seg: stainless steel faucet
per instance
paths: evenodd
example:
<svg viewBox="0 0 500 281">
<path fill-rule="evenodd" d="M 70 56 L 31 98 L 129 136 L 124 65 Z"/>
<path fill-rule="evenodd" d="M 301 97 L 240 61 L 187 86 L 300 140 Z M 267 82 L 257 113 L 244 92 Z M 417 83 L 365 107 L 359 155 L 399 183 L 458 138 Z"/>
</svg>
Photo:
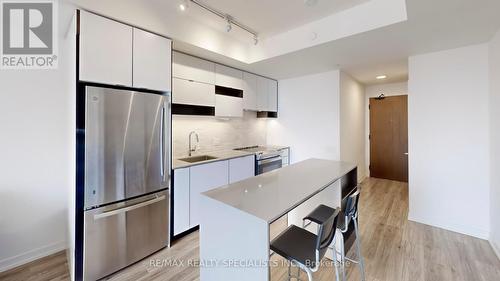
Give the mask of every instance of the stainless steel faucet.
<svg viewBox="0 0 500 281">
<path fill-rule="evenodd" d="M 194 132 L 196 131 L 191 131 L 189 135 L 189 156 L 192 156 L 192 152 L 195 152 L 198 144 L 199 144 L 199 138 L 198 133 Z M 196 138 L 196 146 L 193 148 L 192 149 L 192 144 L 191 139 L 192 141 L 192 135 L 194 134 Z"/>
</svg>

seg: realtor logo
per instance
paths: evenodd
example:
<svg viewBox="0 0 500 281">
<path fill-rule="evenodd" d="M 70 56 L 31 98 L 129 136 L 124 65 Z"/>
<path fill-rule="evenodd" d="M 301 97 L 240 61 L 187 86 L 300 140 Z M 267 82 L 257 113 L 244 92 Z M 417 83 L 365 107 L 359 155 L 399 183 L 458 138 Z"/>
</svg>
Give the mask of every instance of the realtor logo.
<svg viewBox="0 0 500 281">
<path fill-rule="evenodd" d="M 49 69 L 57 67 L 56 39 L 56 2 L 48 0 L 38 1 L 11 1 L 3 0 L 1 2 L 2 26 L 2 36 L 1 68 L 12 69 Z"/>
</svg>

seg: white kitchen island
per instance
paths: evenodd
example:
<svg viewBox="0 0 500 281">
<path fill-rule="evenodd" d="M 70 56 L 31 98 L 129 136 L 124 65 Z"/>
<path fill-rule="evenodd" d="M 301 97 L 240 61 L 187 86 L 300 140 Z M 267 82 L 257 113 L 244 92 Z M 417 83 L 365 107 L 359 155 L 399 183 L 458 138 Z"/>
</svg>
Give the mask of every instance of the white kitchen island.
<svg viewBox="0 0 500 281">
<path fill-rule="evenodd" d="M 203 193 L 201 204 L 200 247 L 200 265 L 201 281 L 244 280 L 270 280 L 270 240 L 269 225 L 284 215 L 289 214 L 288 224 L 302 225 L 302 217 L 320 204 L 336 207 L 340 206 L 343 198 L 357 185 L 356 166 L 350 163 L 318 159 L 310 159 L 295 164 Z"/>
</svg>

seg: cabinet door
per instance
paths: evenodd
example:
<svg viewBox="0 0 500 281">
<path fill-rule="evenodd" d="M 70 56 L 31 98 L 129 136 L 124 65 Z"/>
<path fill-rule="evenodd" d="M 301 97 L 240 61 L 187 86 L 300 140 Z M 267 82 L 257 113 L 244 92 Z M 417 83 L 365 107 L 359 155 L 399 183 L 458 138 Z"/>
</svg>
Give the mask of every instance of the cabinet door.
<svg viewBox="0 0 500 281">
<path fill-rule="evenodd" d="M 190 202 L 190 168 L 183 168 L 174 170 L 173 200 L 173 232 L 175 236 L 183 232 L 188 230 L 190 227 L 189 220 Z"/>
<path fill-rule="evenodd" d="M 136 28 L 133 28 L 133 86 L 137 88 L 143 88 L 161 91 L 171 91 L 171 40 Z"/>
<path fill-rule="evenodd" d="M 257 110 L 260 111 L 267 111 L 268 107 L 268 99 L 269 83 L 267 78 L 262 77 L 258 77 L 257 80 Z"/>
<path fill-rule="evenodd" d="M 243 117 L 243 99 L 235 97 L 223 95 L 217 95 L 216 93 L 215 98 L 216 103 L 215 106 L 215 116 L 222 117 Z"/>
<path fill-rule="evenodd" d="M 289 164 L 289 148 L 283 148 L 285 149 L 281 149 L 280 152 L 282 159 L 282 166 L 285 167 L 283 166 L 288 166 Z"/>
<path fill-rule="evenodd" d="M 245 72 L 243 72 L 243 108 L 246 110 L 252 110 L 256 111 L 257 109 L 257 76 L 253 74 Z"/>
<path fill-rule="evenodd" d="M 132 27 L 84 11 L 80 11 L 80 44 L 79 79 L 83 81 L 95 82 L 114 85 L 132 86 Z"/>
<path fill-rule="evenodd" d="M 203 83 L 176 78 L 173 78 L 173 90 L 172 94 L 173 98 L 171 102 L 179 104 L 197 105 L 206 106 L 215 106 L 215 86 L 210 84 Z"/>
<path fill-rule="evenodd" d="M 224 185 L 228 184 L 228 161 L 220 161 L 211 163 L 194 166 L 190 167 L 190 228 L 199 225 L 200 217 L 201 193 Z"/>
<path fill-rule="evenodd" d="M 239 181 L 255 176 L 255 156 L 253 155 L 242 157 L 229 160 L 229 183 L 233 183 Z"/>
<path fill-rule="evenodd" d="M 243 77 L 243 72 L 239 70 L 221 65 L 217 64 L 215 66 L 215 79 L 216 85 L 242 90 L 243 88 L 243 81 L 242 83 Z"/>
<path fill-rule="evenodd" d="M 267 111 L 276 112 L 278 111 L 278 82 L 274 80 L 269 79 L 268 98 L 268 100 Z"/>
<path fill-rule="evenodd" d="M 211 84 L 215 84 L 215 63 L 214 63 L 201 59 L 181 53 L 175 52 L 173 54 L 173 77 L 200 82 Z"/>
</svg>

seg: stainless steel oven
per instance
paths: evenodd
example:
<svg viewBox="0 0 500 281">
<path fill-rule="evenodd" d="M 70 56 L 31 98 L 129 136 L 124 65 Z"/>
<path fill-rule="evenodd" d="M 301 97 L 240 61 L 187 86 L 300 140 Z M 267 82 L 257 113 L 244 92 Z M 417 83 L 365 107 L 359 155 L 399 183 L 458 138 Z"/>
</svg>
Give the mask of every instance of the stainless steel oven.
<svg viewBox="0 0 500 281">
<path fill-rule="evenodd" d="M 278 155 L 274 155 L 259 159 L 256 160 L 256 174 L 262 174 L 282 167 L 282 158 L 280 154 L 276 154 Z"/>
</svg>

